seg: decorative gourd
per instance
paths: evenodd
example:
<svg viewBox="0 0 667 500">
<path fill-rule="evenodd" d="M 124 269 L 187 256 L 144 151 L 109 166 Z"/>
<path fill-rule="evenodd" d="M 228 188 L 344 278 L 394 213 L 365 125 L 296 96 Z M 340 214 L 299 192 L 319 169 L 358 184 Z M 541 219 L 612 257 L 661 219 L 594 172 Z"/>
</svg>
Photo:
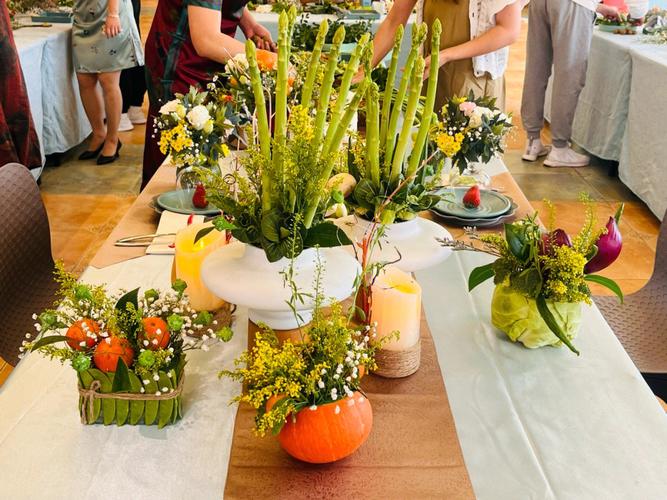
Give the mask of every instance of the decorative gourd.
<svg viewBox="0 0 667 500">
<path fill-rule="evenodd" d="M 101 341 L 96 348 L 93 357 L 94 364 L 100 370 L 104 372 L 115 372 L 118 363 L 118 359 L 122 357 L 127 367 L 131 366 L 134 358 L 134 353 L 127 339 L 114 336 L 111 336 Z"/>
<path fill-rule="evenodd" d="M 292 456 L 300 460 L 311 463 L 327 463 L 337 461 L 354 453 L 367 439 L 371 431 L 373 418 L 371 405 L 367 398 L 359 392 L 354 392 L 352 397 L 346 397 L 334 402 L 301 410 L 295 415 L 288 416 L 287 420 L 279 435 L 279 441 L 283 449 Z"/>
</svg>

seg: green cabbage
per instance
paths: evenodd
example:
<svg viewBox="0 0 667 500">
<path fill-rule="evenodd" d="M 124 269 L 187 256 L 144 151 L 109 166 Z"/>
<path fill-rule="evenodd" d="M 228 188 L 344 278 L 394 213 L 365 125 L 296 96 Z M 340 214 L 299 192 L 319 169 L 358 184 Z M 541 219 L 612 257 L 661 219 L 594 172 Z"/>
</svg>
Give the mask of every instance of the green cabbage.
<svg viewBox="0 0 667 500">
<path fill-rule="evenodd" d="M 491 308 L 491 319 L 494 326 L 504 332 L 514 342 L 519 341 L 529 348 L 535 348 L 548 345 L 561 346 L 562 342 L 553 334 L 542 318 L 537 308 L 535 300 L 524 295 L 505 284 L 501 284 L 496 286 L 493 296 Z M 580 327 L 582 311 L 580 303 L 566 303 L 547 300 L 548 307 L 557 322 L 569 340 L 574 339 Z"/>
</svg>

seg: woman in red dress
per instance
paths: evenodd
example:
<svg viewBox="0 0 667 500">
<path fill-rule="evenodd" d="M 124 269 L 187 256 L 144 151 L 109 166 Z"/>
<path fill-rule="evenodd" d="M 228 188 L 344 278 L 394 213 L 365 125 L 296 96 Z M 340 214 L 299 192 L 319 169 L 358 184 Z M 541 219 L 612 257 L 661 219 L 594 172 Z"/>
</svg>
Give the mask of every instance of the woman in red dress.
<svg viewBox="0 0 667 500">
<path fill-rule="evenodd" d="M 225 62 L 237 54 L 244 52 L 244 44 L 234 39 L 237 27 L 241 28 L 246 38 L 253 40 L 259 49 L 275 51 L 275 46 L 267 29 L 258 24 L 245 6 L 248 0 L 160 0 L 145 47 L 145 59 L 150 106 L 146 132 L 142 184 L 143 188 L 164 160 L 165 156 L 160 152 L 154 122 L 162 105 L 172 99 L 175 93 L 186 94 L 191 86 L 205 87 L 215 73 L 223 71 Z"/>
<path fill-rule="evenodd" d="M 26 89 L 21 68 L 14 41 L 8 9 L 5 1 L 0 3 L 0 65 L 1 69 L 0 74 L 0 167 L 8 163 L 20 163 L 31 169 L 42 167 L 42 162 L 38 139 L 33 122 Z"/>
</svg>

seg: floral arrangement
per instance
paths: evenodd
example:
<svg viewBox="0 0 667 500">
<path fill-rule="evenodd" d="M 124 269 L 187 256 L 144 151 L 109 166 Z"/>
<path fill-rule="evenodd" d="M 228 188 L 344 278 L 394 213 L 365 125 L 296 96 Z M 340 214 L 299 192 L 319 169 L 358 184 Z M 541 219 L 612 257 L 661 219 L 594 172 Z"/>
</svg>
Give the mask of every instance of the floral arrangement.
<svg viewBox="0 0 667 500">
<path fill-rule="evenodd" d="M 458 250 L 482 251 L 498 258 L 494 262 L 474 269 L 469 276 L 469 291 L 492 277 L 496 286 L 492 307 L 492 322 L 514 341 L 518 340 L 528 347 L 565 344 L 575 353 L 580 354 L 571 342 L 577 332 L 581 315 L 579 303 L 591 303 L 591 294 L 588 283 L 594 283 L 607 287 L 623 301 L 622 290 L 613 280 L 593 273 L 604 269 L 616 260 L 622 248 L 622 239 L 617 226 L 623 210 L 623 204 L 603 229 L 596 227 L 596 217 L 593 204 L 586 202 L 586 220 L 580 232 L 572 238 L 562 229 L 555 228 L 555 214 L 551 207 L 549 228 L 544 230 L 537 219 L 537 213 L 522 220 L 504 226 L 504 234 L 478 235 L 473 229 L 467 233 L 474 241 L 482 242 L 481 250 L 474 244 L 451 240 L 441 242 Z"/>
<path fill-rule="evenodd" d="M 311 22 L 306 14 L 301 17 L 298 23 L 295 24 L 291 43 L 293 51 L 313 51 L 319 30 L 319 24 Z M 370 32 L 371 23 L 368 21 L 362 21 L 354 23 L 346 23 L 338 20 L 333 22 L 329 25 L 325 40 L 325 44 L 331 44 L 335 33 L 342 25 L 345 29 L 345 36 L 342 43 L 344 44 L 357 43 L 363 35 Z"/>
<path fill-rule="evenodd" d="M 263 249 L 269 261 L 295 257 L 305 248 L 337 246 L 350 243 L 344 232 L 332 223 L 324 220 L 325 211 L 331 203 L 331 194 L 325 185 L 340 157 L 340 145 L 367 87 L 367 79 L 360 84 L 349 101 L 341 96 L 347 96 L 362 56 L 369 58 L 369 37 L 365 37 L 352 55 L 342 76 L 337 100 L 330 102 L 339 61 L 339 50 L 346 30 L 341 26 L 334 37 L 334 43 L 326 61 L 321 61 L 321 51 L 328 28 L 324 20 L 308 65 L 299 101 L 288 107 L 290 50 L 289 37 L 295 16 L 281 13 L 279 23 L 278 54 L 273 127 L 269 127 L 269 116 L 254 44 L 246 42 L 246 53 L 250 77 L 255 99 L 255 114 L 253 140 L 246 155 L 239 160 L 241 167 L 223 176 L 201 170 L 202 180 L 207 189 L 208 201 L 232 218 L 232 225 L 227 227 L 238 240 Z M 316 82 L 317 73 L 323 74 L 321 82 Z"/>
<path fill-rule="evenodd" d="M 662 44 L 667 44 L 667 10 L 665 10 L 655 7 L 647 13 L 643 29 L 643 33 L 648 36 L 641 37 L 645 43 Z"/>
<path fill-rule="evenodd" d="M 459 171 L 463 173 L 469 162 L 487 162 L 497 154 L 504 152 L 504 140 L 507 134 L 512 128 L 512 121 L 511 116 L 504 113 L 495 106 L 495 98 L 482 97 L 476 98 L 472 92 L 466 97 L 453 97 L 446 102 L 440 113 L 440 118 L 431 131 L 431 140 L 437 151 L 446 157 L 451 158 L 454 166 L 458 167 Z"/>
<path fill-rule="evenodd" d="M 151 288 L 139 296 L 139 288 L 117 297 L 108 294 L 103 286 L 94 286 L 80 283 L 58 263 L 56 271 L 56 278 L 60 286 L 55 307 L 34 315 L 36 335 L 27 334 L 21 350 L 22 356 L 29 352 L 35 351 L 63 363 L 69 362 L 78 375 L 82 421 L 89 424 L 96 423 L 100 417 L 106 426 L 115 421 L 118 425 L 143 423 L 148 426 L 156 423 L 160 427 L 176 421 L 182 414 L 180 397 L 187 351 L 194 349 L 208 350 L 211 342 L 231 340 L 232 332 L 228 325 L 220 325 L 211 313 L 192 311 L 184 292 L 187 286 L 182 280 L 174 282 L 172 291 L 163 293 Z M 110 398 L 98 399 L 97 393 L 117 393 L 119 399 Z M 142 395 L 151 399 L 143 401 Z"/>
<path fill-rule="evenodd" d="M 422 77 L 425 65 L 424 58 L 419 55 L 421 45 L 426 37 L 427 27 L 423 24 L 413 27 L 411 47 L 398 89 L 394 90 L 394 85 L 403 33 L 400 27 L 395 38 L 391 61 L 387 74 L 385 87 L 382 91 L 374 81 L 370 84 L 366 93 L 366 139 L 358 138 L 351 148 L 352 161 L 348 165 L 349 172 L 358 181 L 347 202 L 357 214 L 371 221 L 381 212 L 384 224 L 415 218 L 417 212 L 431 208 L 440 200 L 437 196 L 430 194 L 431 188 L 419 171 L 428 161 L 423 158 L 424 148 L 431 125 L 437 82 L 437 70 L 430 73 L 426 97 L 420 123 L 416 120 L 422 85 Z M 433 23 L 431 55 L 438 54 L 441 29 L 440 22 Z M 417 125 L 419 129 L 411 149 L 413 130 Z M 403 125 L 397 135 L 399 117 L 403 117 Z M 371 73 L 367 67 L 367 74 Z"/>
<path fill-rule="evenodd" d="M 203 92 L 192 87 L 186 95 L 176 94 L 175 99 L 164 104 L 161 108 L 156 123 L 155 134 L 159 134 L 159 144 L 161 153 L 171 155 L 172 161 L 178 166 L 196 166 L 217 169 L 219 160 L 229 154 L 229 149 L 226 143 L 228 132 L 232 125 L 228 118 L 233 117 L 233 111 L 228 101 L 216 99 L 214 94 Z"/>
</svg>

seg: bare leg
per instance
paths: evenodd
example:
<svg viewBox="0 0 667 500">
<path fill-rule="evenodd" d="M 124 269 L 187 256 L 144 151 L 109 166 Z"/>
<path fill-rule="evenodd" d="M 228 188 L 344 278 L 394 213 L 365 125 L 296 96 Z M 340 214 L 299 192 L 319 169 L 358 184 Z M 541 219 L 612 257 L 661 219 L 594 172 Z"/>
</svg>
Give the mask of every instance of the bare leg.
<svg viewBox="0 0 667 500">
<path fill-rule="evenodd" d="M 98 80 L 98 74 L 92 73 L 77 73 L 77 78 L 79 86 L 81 99 L 83 106 L 92 129 L 92 135 L 88 150 L 94 151 L 103 143 L 107 134 L 107 130 L 104 121 L 104 102 L 99 88 L 97 84 Z"/>
<path fill-rule="evenodd" d="M 105 156 L 113 156 L 116 152 L 118 141 L 118 130 L 122 106 L 122 96 L 119 85 L 120 71 L 105 73 L 99 74 L 99 80 L 102 87 L 107 120 L 107 130 L 105 142 L 101 154 Z"/>
</svg>

